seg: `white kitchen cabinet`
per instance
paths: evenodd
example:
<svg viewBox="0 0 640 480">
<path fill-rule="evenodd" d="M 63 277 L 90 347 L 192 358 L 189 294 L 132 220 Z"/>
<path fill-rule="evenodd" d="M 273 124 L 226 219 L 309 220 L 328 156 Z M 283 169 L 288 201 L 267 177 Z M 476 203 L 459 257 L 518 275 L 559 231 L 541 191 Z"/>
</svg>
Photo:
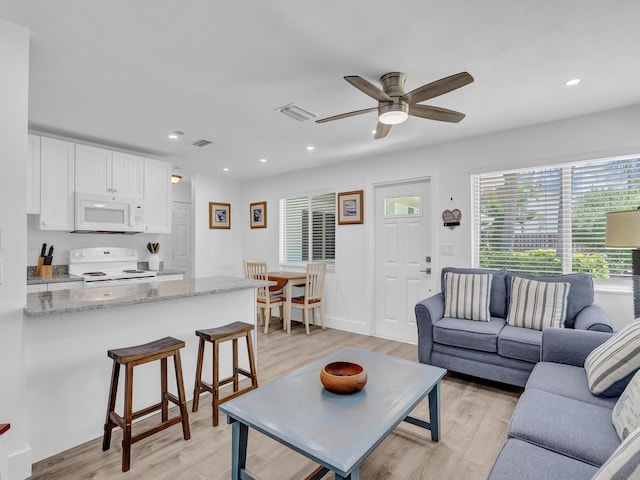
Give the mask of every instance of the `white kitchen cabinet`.
<svg viewBox="0 0 640 480">
<path fill-rule="evenodd" d="M 145 233 L 153 233 L 160 234 L 171 233 L 171 208 L 172 204 L 171 179 L 171 175 L 172 167 L 170 163 L 152 159 L 144 158 L 144 207 Z"/>
<path fill-rule="evenodd" d="M 51 283 L 47 283 L 47 291 L 52 291 L 68 289 L 72 289 L 83 288 L 84 281 L 78 281 L 61 282 Z"/>
<path fill-rule="evenodd" d="M 76 144 L 75 191 L 86 193 L 109 194 L 116 196 L 143 197 L 143 183 L 144 161 L 142 157 L 131 155 L 91 146 Z"/>
<path fill-rule="evenodd" d="M 48 291 L 47 290 L 47 284 L 34 284 L 30 285 L 27 285 L 27 293 Z"/>
<path fill-rule="evenodd" d="M 38 227 L 42 230 L 52 230 L 71 231 L 74 227 L 74 166 L 75 162 L 74 143 L 50 138 L 40 137 L 40 164 L 41 168 L 40 195 L 40 219 Z"/>
<path fill-rule="evenodd" d="M 83 288 L 83 283 L 85 282 L 81 281 L 60 282 L 50 283 L 43 283 L 37 284 L 27 285 L 27 293 L 37 292 L 52 291 L 68 289 L 74 289 Z"/>
<path fill-rule="evenodd" d="M 27 214 L 40 214 L 40 178 L 41 174 L 40 169 L 40 158 L 41 140 L 39 136 L 33 135 L 28 135 L 27 179 Z"/>
</svg>

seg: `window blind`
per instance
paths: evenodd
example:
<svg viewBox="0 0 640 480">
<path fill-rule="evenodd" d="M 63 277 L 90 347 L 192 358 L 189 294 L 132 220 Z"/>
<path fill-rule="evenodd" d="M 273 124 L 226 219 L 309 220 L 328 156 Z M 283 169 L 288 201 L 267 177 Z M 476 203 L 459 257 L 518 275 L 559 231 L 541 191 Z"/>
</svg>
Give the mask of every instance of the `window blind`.
<svg viewBox="0 0 640 480">
<path fill-rule="evenodd" d="M 605 248 L 606 212 L 636 208 L 640 203 L 640 158 L 624 158 L 492 173 L 473 176 L 474 202 L 474 263 L 483 268 L 507 268 L 514 271 L 536 275 L 586 272 L 597 278 L 628 274 L 631 267 L 630 252 L 626 250 Z"/>
<path fill-rule="evenodd" d="M 280 202 L 281 211 L 280 246 L 280 258 L 282 263 L 290 263 L 310 261 L 327 261 L 331 262 L 335 260 L 335 230 L 336 200 L 335 193 L 283 199 Z"/>
</svg>

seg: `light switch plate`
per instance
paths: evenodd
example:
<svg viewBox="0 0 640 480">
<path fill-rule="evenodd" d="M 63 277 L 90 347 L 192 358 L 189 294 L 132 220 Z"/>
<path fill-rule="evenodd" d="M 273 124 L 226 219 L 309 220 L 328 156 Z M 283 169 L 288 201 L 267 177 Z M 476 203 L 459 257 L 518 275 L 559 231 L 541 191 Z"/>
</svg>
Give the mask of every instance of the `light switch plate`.
<svg viewBox="0 0 640 480">
<path fill-rule="evenodd" d="M 451 256 L 455 255 L 455 245 L 453 244 L 440 244 L 440 254 L 442 255 Z"/>
</svg>

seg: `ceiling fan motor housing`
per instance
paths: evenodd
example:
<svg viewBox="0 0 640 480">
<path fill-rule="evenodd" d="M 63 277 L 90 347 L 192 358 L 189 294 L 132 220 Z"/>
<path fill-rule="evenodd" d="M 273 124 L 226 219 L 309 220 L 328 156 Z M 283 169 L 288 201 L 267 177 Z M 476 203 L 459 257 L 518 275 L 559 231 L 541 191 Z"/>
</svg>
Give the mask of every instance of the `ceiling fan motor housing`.
<svg viewBox="0 0 640 480">
<path fill-rule="evenodd" d="M 404 95 L 404 85 L 406 78 L 406 74 L 401 72 L 391 72 L 387 73 L 380 77 L 380 81 L 384 92 L 391 97 L 400 97 Z"/>
</svg>

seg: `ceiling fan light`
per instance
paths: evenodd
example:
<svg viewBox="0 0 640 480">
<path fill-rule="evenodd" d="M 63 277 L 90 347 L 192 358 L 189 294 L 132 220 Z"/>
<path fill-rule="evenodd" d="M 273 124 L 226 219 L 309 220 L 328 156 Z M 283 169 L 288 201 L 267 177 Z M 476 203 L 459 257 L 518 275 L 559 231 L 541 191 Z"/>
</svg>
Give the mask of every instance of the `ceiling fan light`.
<svg viewBox="0 0 640 480">
<path fill-rule="evenodd" d="M 391 111 L 383 113 L 379 116 L 379 122 L 389 125 L 393 125 L 401 123 L 407 120 L 408 116 L 407 112 L 399 111 Z"/>
<path fill-rule="evenodd" d="M 403 101 L 398 101 L 400 102 L 395 102 L 388 105 L 385 105 L 379 108 L 379 121 L 384 124 L 393 125 L 401 123 L 407 120 L 408 116 L 408 104 Z"/>
</svg>

